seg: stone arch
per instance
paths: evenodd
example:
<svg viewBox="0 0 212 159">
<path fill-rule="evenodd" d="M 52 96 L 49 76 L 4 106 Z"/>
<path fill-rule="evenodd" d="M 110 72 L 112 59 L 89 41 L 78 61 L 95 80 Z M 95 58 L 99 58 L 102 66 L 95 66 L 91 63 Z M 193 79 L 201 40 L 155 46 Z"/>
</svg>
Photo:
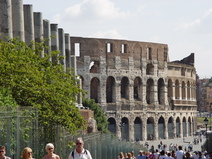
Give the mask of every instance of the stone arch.
<svg viewBox="0 0 212 159">
<path fill-rule="evenodd" d="M 116 90 L 115 92 L 116 88 L 115 78 L 111 76 L 109 76 L 106 81 L 106 99 L 107 103 L 115 103 L 116 95 Z"/>
<path fill-rule="evenodd" d="M 135 141 L 142 140 L 142 130 L 143 132 L 142 128 L 142 124 L 143 126 L 141 119 L 139 117 L 136 117 L 135 121 L 134 119 L 134 139 Z"/>
<path fill-rule="evenodd" d="M 175 83 L 175 99 L 179 99 L 180 95 L 180 91 L 179 93 L 180 88 L 178 87 L 180 87 L 179 82 L 179 80 L 176 80 Z"/>
<path fill-rule="evenodd" d="M 129 99 L 129 79 L 127 77 L 123 77 L 121 81 L 121 97 L 127 99 Z"/>
<path fill-rule="evenodd" d="M 163 79 L 161 77 L 158 81 L 158 101 L 160 105 L 166 104 L 165 103 L 165 84 Z"/>
<path fill-rule="evenodd" d="M 91 79 L 90 88 L 90 99 L 94 99 L 97 104 L 100 100 L 99 101 L 100 93 L 100 80 L 97 78 L 95 77 Z"/>
<path fill-rule="evenodd" d="M 96 39 L 90 39 L 92 40 L 88 41 L 87 47 L 89 51 L 91 50 L 96 53 L 99 52 L 100 49 L 102 49 L 102 46 L 100 41 Z"/>
<path fill-rule="evenodd" d="M 165 132 L 164 134 L 165 130 L 164 132 L 165 128 L 165 122 L 164 117 L 161 116 L 158 120 L 158 138 L 161 139 L 165 139 Z"/>
<path fill-rule="evenodd" d="M 174 128 L 174 124 L 173 121 L 174 121 L 173 117 L 169 117 L 168 122 L 168 137 L 169 139 L 173 139 L 174 137 L 174 130 L 173 132 Z"/>
<path fill-rule="evenodd" d="M 141 100 L 142 100 L 142 81 L 140 77 L 136 77 L 134 80 L 134 99 Z"/>
<path fill-rule="evenodd" d="M 111 133 L 116 134 L 116 120 L 114 118 L 110 117 L 107 121 L 108 121 L 108 129 Z"/>
<path fill-rule="evenodd" d="M 147 120 L 147 139 L 149 140 L 153 138 L 151 137 L 155 137 L 154 130 L 154 118 L 153 117 L 149 117 Z"/>
<path fill-rule="evenodd" d="M 146 67 L 146 74 L 149 75 L 154 75 L 154 65 L 152 63 L 148 63 Z"/>
<path fill-rule="evenodd" d="M 90 70 L 90 73 L 99 73 L 100 71 L 99 72 L 100 68 L 99 70 L 99 63 L 100 65 L 99 61 L 92 61 L 90 64 L 90 68 L 89 66 Z"/>
<path fill-rule="evenodd" d="M 186 118 L 184 116 L 182 121 L 183 131 L 183 137 L 186 137 L 187 128 L 186 125 Z"/>
<path fill-rule="evenodd" d="M 182 99 L 186 99 L 186 88 L 185 83 L 186 82 L 182 81 Z"/>
<path fill-rule="evenodd" d="M 153 78 L 152 80 L 151 78 L 147 80 L 146 91 L 146 98 L 147 104 L 153 104 L 154 102 L 154 83 Z"/>
<path fill-rule="evenodd" d="M 171 79 L 169 79 L 168 82 L 168 95 L 169 99 L 172 99 L 173 97 L 173 83 Z"/>
<path fill-rule="evenodd" d="M 187 99 L 189 100 L 191 97 L 191 91 L 190 93 L 191 89 L 190 82 L 189 80 L 187 83 Z"/>
<path fill-rule="evenodd" d="M 180 125 L 180 118 L 178 116 L 176 119 L 176 136 L 177 138 L 180 137 L 180 130 L 181 132 Z"/>
<path fill-rule="evenodd" d="M 121 127 L 121 138 L 126 140 L 129 141 L 129 122 L 128 118 L 124 117 L 121 119 L 122 126 Z"/>
</svg>

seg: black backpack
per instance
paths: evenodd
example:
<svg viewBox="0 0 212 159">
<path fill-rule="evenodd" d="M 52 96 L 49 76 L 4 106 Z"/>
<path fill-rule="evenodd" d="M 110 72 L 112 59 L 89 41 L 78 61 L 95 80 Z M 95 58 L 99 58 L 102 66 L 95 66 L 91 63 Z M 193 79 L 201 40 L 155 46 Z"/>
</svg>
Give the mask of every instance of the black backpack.
<svg viewBox="0 0 212 159">
<path fill-rule="evenodd" d="M 74 152 L 73 150 L 71 154 L 73 159 L 74 159 Z M 87 155 L 87 150 L 85 149 L 84 153 Z"/>
</svg>

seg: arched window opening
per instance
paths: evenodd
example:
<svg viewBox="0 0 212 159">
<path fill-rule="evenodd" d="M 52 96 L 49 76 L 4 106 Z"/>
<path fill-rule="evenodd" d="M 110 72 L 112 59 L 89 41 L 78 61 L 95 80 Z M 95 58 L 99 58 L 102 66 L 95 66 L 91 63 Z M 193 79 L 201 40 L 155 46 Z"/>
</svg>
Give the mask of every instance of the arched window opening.
<svg viewBox="0 0 212 159">
<path fill-rule="evenodd" d="M 153 104 L 154 102 L 154 83 L 152 79 L 148 79 L 147 81 L 146 92 L 146 98 L 147 104 Z"/>
<path fill-rule="evenodd" d="M 98 78 L 94 78 L 91 80 L 90 89 L 90 98 L 95 100 L 96 104 L 97 103 L 99 102 L 100 90 L 100 82 Z"/>
<path fill-rule="evenodd" d="M 179 82 L 180 81 L 176 80 L 175 85 L 175 99 L 179 99 Z"/>
<path fill-rule="evenodd" d="M 108 129 L 111 133 L 116 134 L 116 122 L 114 118 L 109 118 L 108 121 L 109 125 L 108 123 Z"/>
<path fill-rule="evenodd" d="M 158 121 L 158 137 L 162 139 L 166 138 L 165 137 L 164 128 L 165 130 L 165 121 L 163 117 L 160 117 Z"/>
<path fill-rule="evenodd" d="M 159 104 L 165 104 L 165 87 L 164 80 L 160 78 L 158 81 L 158 100 Z"/>
<path fill-rule="evenodd" d="M 137 78 L 134 79 L 134 99 L 141 100 L 142 100 L 142 84 L 141 79 L 137 77 Z"/>
<path fill-rule="evenodd" d="M 182 99 L 186 99 L 186 95 L 185 92 L 186 88 L 185 87 L 185 82 L 183 80 L 182 85 Z"/>
<path fill-rule="evenodd" d="M 148 64 L 147 65 L 146 70 L 146 74 L 149 75 L 154 75 L 154 65 L 150 63 Z"/>
<path fill-rule="evenodd" d="M 129 81 L 127 77 L 123 77 L 121 81 L 121 96 L 122 98 L 129 99 Z"/>
<path fill-rule="evenodd" d="M 114 77 L 111 77 L 111 76 L 107 78 L 106 85 L 106 97 L 107 103 L 114 103 L 116 98 L 115 89 L 116 88 L 115 85 L 115 81 Z"/>
<path fill-rule="evenodd" d="M 135 141 L 139 141 L 142 140 L 142 123 L 140 118 L 138 117 L 137 116 L 134 122 L 134 139 Z"/>
<path fill-rule="evenodd" d="M 147 140 L 150 140 L 155 138 L 154 129 L 154 118 L 150 117 L 147 119 Z"/>
<path fill-rule="evenodd" d="M 99 61 L 93 61 L 90 63 L 89 70 L 90 68 L 90 73 L 99 73 Z"/>
</svg>

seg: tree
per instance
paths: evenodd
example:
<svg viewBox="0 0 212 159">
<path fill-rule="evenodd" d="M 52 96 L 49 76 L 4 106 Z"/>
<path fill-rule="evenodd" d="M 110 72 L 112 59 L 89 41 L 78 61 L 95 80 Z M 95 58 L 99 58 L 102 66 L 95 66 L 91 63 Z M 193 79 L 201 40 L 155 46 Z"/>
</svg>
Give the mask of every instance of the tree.
<svg viewBox="0 0 212 159">
<path fill-rule="evenodd" d="M 106 117 L 104 113 L 100 107 L 97 103 L 95 103 L 94 99 L 89 99 L 85 98 L 87 99 L 83 99 L 83 106 L 88 107 L 92 110 L 94 111 L 94 117 L 97 122 L 97 127 L 98 131 L 100 131 L 104 133 L 109 132 L 107 128 L 108 127 L 108 123 Z"/>
<path fill-rule="evenodd" d="M 0 87 L 6 88 L 12 92 L 12 96 L 15 100 L 18 105 L 23 106 L 31 106 L 37 109 L 39 113 L 39 122 L 41 126 L 51 127 L 55 125 L 61 125 L 65 128 L 70 132 L 73 133 L 77 130 L 83 127 L 85 123 L 84 119 L 80 114 L 78 110 L 75 106 L 76 100 L 76 96 L 82 91 L 76 83 L 77 83 L 75 76 L 72 71 L 64 72 L 61 64 L 54 64 L 49 61 L 50 56 L 46 54 L 44 58 L 40 58 L 39 53 L 44 47 L 44 43 L 36 44 L 36 49 L 33 49 L 27 46 L 24 42 L 14 39 L 7 42 L 0 41 L 0 62 L 1 60 L 0 71 L 1 76 L 0 79 Z M 61 58 L 58 52 L 52 52 L 51 54 L 53 57 L 55 54 L 59 61 Z"/>
</svg>

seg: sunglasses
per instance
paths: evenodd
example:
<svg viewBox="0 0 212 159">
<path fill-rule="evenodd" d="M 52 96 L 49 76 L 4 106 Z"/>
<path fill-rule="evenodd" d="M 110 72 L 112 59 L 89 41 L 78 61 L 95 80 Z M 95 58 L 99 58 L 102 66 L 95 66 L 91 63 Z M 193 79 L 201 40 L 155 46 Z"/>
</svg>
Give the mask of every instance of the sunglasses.
<svg viewBox="0 0 212 159">
<path fill-rule="evenodd" d="M 5 151 L 0 151 L 0 153 L 3 152 Z"/>
<path fill-rule="evenodd" d="M 54 148 L 50 148 L 47 150 L 52 150 Z"/>
<path fill-rule="evenodd" d="M 28 152 L 28 154 L 32 154 L 32 152 Z"/>
<path fill-rule="evenodd" d="M 76 145 L 82 145 L 82 143 L 76 143 Z"/>
</svg>

